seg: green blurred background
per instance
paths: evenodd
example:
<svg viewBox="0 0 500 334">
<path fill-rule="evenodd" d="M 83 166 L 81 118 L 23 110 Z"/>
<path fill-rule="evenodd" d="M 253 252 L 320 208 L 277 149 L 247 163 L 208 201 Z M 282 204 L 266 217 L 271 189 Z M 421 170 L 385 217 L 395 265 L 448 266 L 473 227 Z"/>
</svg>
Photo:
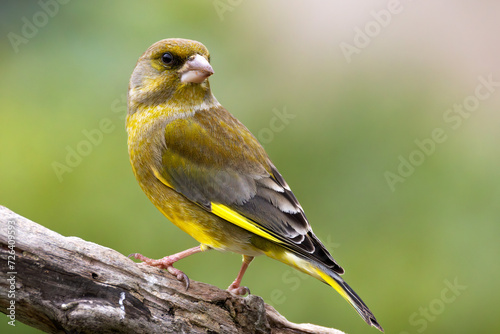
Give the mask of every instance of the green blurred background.
<svg viewBox="0 0 500 334">
<path fill-rule="evenodd" d="M 215 75 L 209 79 L 216 98 L 261 140 L 272 159 L 299 198 L 314 229 L 346 271 L 344 277 L 372 309 L 387 333 L 498 333 L 499 268 L 500 128 L 500 87 L 495 87 L 466 118 L 446 111 L 455 105 L 474 101 L 482 77 L 500 81 L 499 3 L 494 1 L 401 1 L 399 6 L 389 5 L 395 1 L 252 1 L 230 0 L 198 1 L 72 1 L 47 11 L 41 4 L 54 1 L 1 1 L 0 88 L 0 204 L 61 234 L 82 238 L 128 254 L 137 251 L 155 259 L 196 245 L 194 240 L 167 221 L 139 189 L 128 162 L 124 124 L 125 96 L 130 75 L 137 59 L 148 46 L 162 38 L 181 37 L 202 41 L 210 51 Z M 374 333 L 332 289 L 271 259 L 260 258 L 253 262 L 243 283 L 293 322 L 309 322 L 354 333 Z M 209 251 L 181 261 L 178 265 L 190 278 L 226 288 L 236 275 L 241 260 L 239 255 Z M 388 172 L 397 174 L 400 161 L 412 157 L 418 165 L 391 187 L 386 178 Z M 441 128 L 446 137 L 428 154 L 419 153 L 415 140 L 428 142 L 433 130 Z M 101 121 L 112 123 L 112 130 L 102 134 L 102 139 L 89 146 L 85 133 L 98 129 Z M 37 333 L 21 323 L 12 329 L 5 318 L 0 321 L 1 333 Z M 279 128 L 270 129 L 277 110 L 293 115 Z M 69 166 L 66 161 L 69 150 L 79 150 L 87 154 Z M 64 164 L 71 170 L 57 176 L 54 163 Z M 349 43 L 353 52 L 348 58 L 341 49 Z M 461 285 L 452 291 L 448 285 Z M 444 120 L 447 114 L 454 122 Z"/>
</svg>

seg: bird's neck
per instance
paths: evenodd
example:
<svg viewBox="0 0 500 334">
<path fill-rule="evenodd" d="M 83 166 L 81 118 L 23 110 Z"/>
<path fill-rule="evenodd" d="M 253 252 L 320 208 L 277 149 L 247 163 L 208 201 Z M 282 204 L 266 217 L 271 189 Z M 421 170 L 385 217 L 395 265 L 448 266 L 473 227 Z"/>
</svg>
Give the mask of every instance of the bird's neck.
<svg viewBox="0 0 500 334">
<path fill-rule="evenodd" d="M 200 111 L 220 107 L 220 104 L 212 94 L 209 87 L 205 87 L 201 89 L 200 85 L 183 85 L 170 95 L 160 99 L 156 99 L 156 103 L 144 103 L 144 100 L 135 98 L 135 95 L 129 91 L 127 123 L 127 128 L 136 126 L 138 121 L 144 123 L 148 123 L 148 120 L 162 119 L 167 121 L 181 117 L 189 117 Z"/>
<path fill-rule="evenodd" d="M 128 115 L 130 116 L 138 112 L 152 112 L 156 113 L 160 112 L 168 113 L 173 112 L 177 114 L 182 113 L 193 113 L 197 111 L 221 106 L 211 92 L 208 80 L 200 84 L 182 84 L 175 89 L 170 90 L 165 88 L 162 93 L 155 96 L 151 96 L 145 91 L 139 88 L 134 87 L 129 90 L 128 99 Z"/>
</svg>

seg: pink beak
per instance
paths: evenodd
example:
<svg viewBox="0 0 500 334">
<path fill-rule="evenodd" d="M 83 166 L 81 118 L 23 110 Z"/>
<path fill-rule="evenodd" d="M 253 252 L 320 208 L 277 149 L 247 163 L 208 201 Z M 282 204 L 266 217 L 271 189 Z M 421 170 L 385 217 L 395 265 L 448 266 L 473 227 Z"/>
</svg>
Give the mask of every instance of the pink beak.
<svg viewBox="0 0 500 334">
<path fill-rule="evenodd" d="M 202 56 L 197 54 L 193 58 L 188 60 L 181 70 L 181 82 L 186 83 L 201 83 L 207 78 L 213 74 L 214 72 L 211 66 L 207 60 Z"/>
</svg>

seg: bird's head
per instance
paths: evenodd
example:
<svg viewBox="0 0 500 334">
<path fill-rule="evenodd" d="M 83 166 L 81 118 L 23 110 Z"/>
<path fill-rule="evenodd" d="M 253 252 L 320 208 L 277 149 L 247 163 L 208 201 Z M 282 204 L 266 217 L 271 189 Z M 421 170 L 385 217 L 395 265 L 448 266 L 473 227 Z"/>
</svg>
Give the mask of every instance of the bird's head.
<svg viewBox="0 0 500 334">
<path fill-rule="evenodd" d="M 135 106 L 145 106 L 160 105 L 189 108 L 206 103 L 213 99 L 207 78 L 214 73 L 210 63 L 210 56 L 206 47 L 197 41 L 182 39 L 166 39 L 155 43 L 139 58 L 130 80 L 129 91 L 129 114 L 137 108 L 130 108 L 131 104 Z"/>
</svg>

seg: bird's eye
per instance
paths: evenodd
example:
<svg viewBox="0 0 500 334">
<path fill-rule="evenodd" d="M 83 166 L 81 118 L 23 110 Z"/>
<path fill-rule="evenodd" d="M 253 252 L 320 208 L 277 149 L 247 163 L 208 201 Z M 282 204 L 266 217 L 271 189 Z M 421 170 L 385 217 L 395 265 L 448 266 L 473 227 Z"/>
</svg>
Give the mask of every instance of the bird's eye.
<svg viewBox="0 0 500 334">
<path fill-rule="evenodd" d="M 169 52 L 165 53 L 161 56 L 161 58 L 162 62 L 166 65 L 172 65 L 174 61 L 174 59 L 173 55 Z"/>
</svg>

